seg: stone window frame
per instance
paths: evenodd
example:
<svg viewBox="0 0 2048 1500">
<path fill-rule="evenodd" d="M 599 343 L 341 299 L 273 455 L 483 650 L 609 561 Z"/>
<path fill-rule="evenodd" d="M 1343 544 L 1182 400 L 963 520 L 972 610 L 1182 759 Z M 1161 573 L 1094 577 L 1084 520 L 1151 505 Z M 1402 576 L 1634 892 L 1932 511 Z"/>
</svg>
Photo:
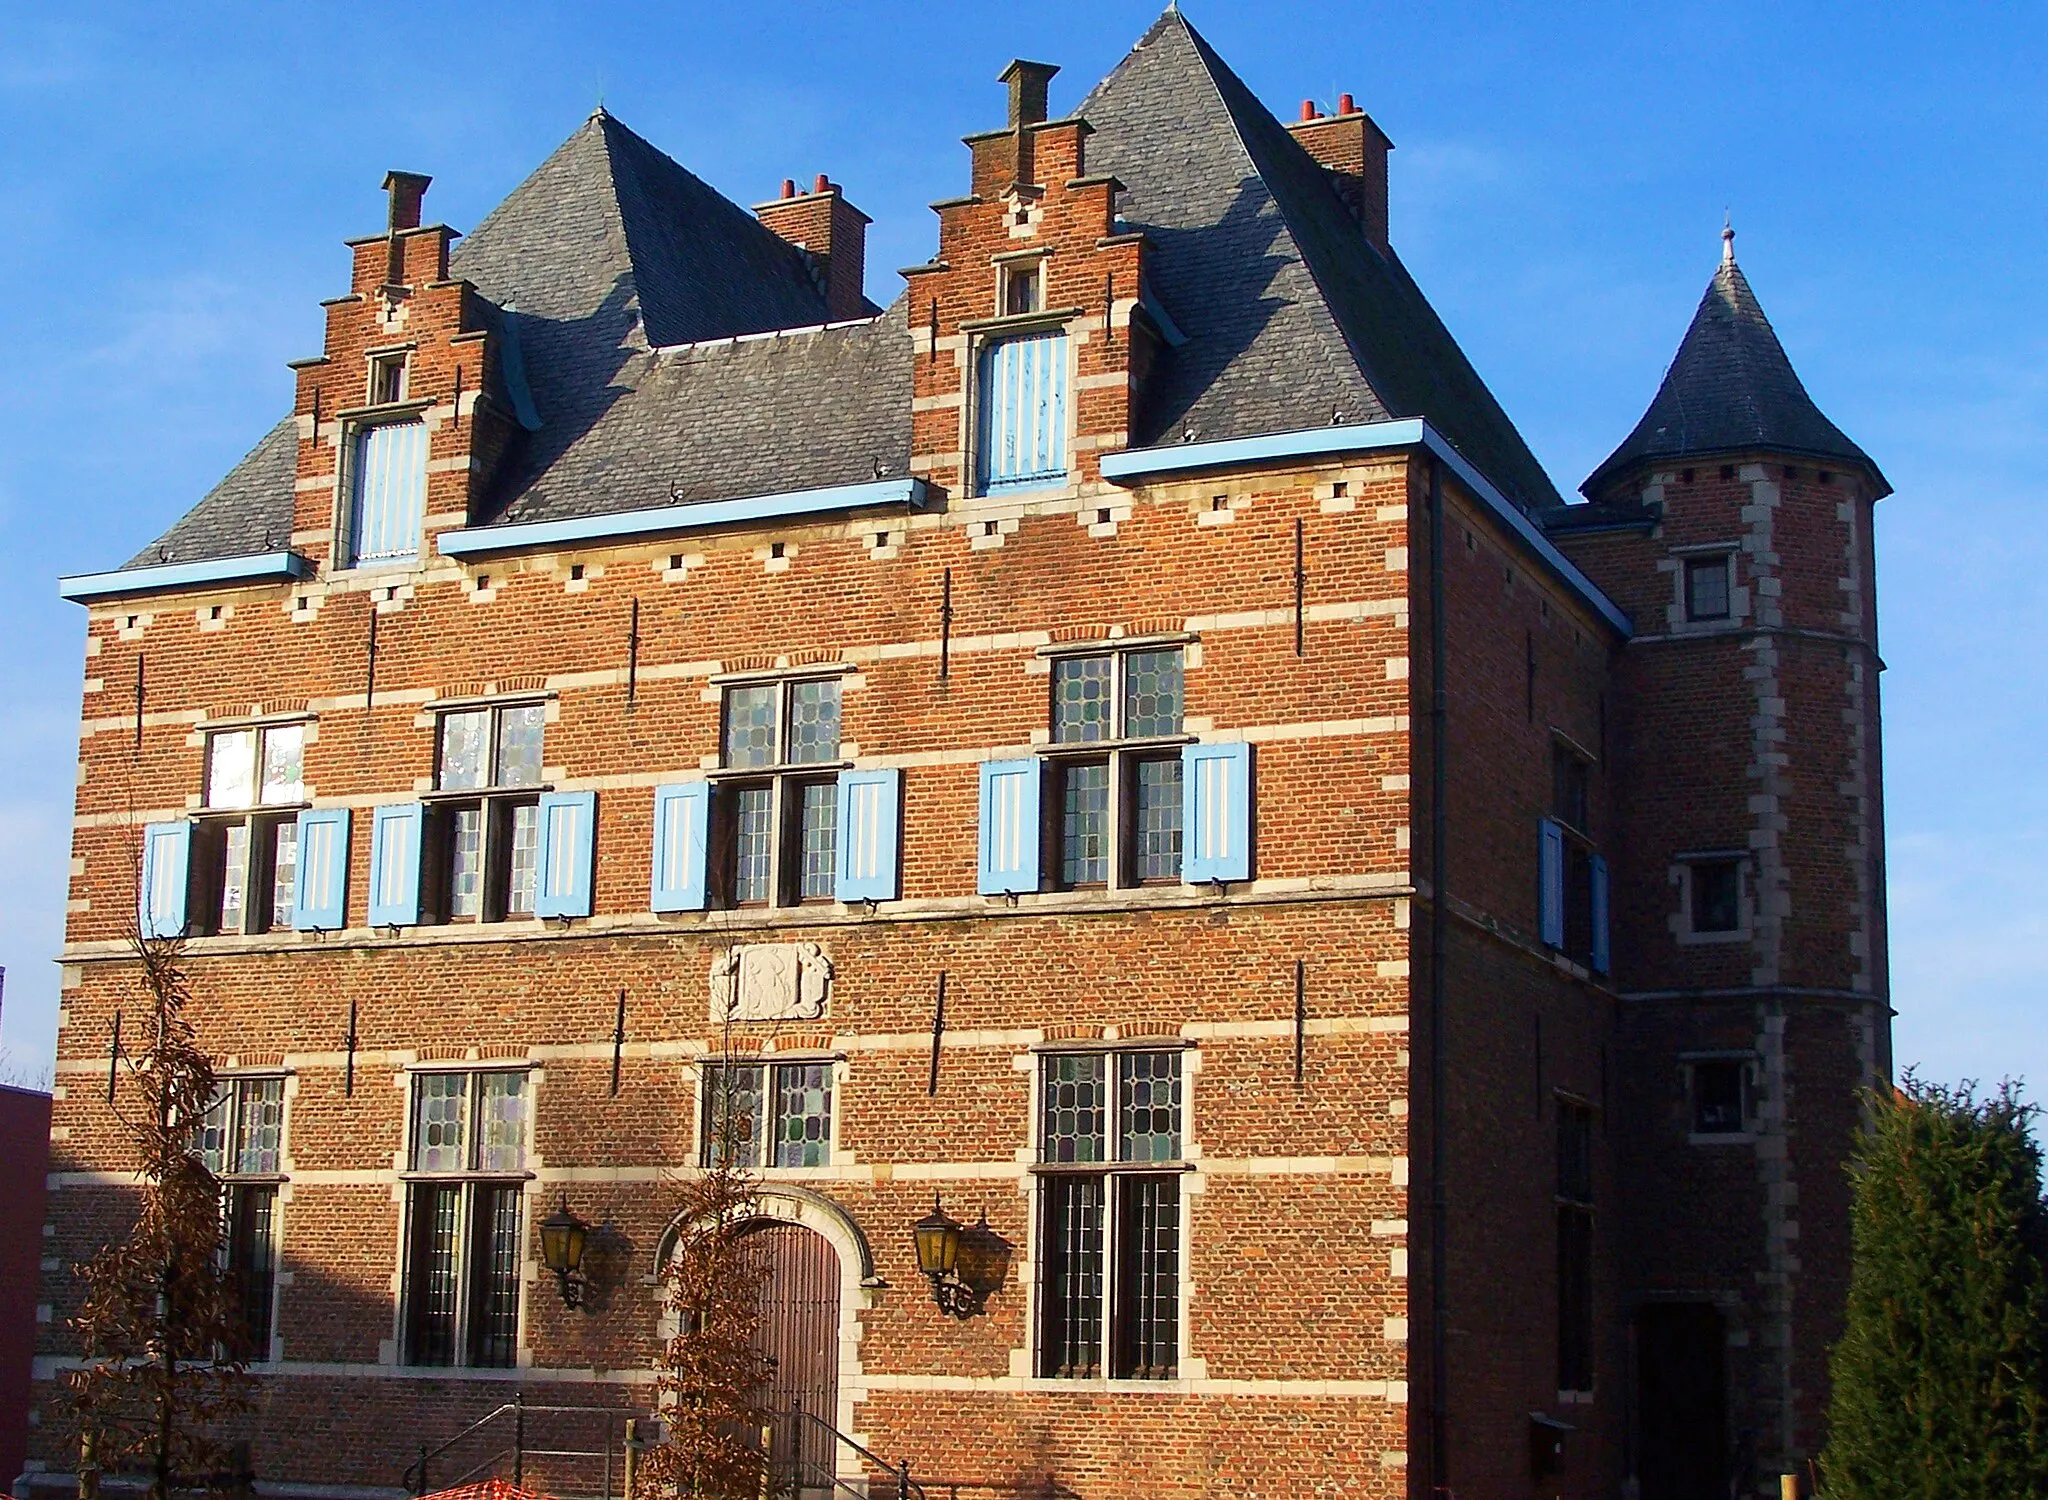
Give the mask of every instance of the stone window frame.
<svg viewBox="0 0 2048 1500">
<path fill-rule="evenodd" d="M 1030 1388 L 1054 1391 L 1106 1388 L 1127 1391 L 1163 1391 L 1204 1374 L 1205 1362 L 1192 1354 L 1192 1199 L 1199 1183 L 1200 1148 L 1191 1131 L 1202 1052 L 1196 1042 L 1178 1035 L 1138 1033 L 1051 1041 L 1036 1046 L 1016 1064 L 1030 1078 L 1027 1166 L 1029 1265 L 1026 1343 L 1022 1354 Z M 1123 1194 L 1114 1181 L 1170 1178 L 1177 1182 L 1175 1369 L 1166 1375 L 1116 1375 L 1119 1220 Z M 1105 1179 L 1101 1265 L 1100 1371 L 1092 1375 L 1045 1374 L 1047 1298 L 1044 1282 L 1050 1259 L 1048 1183 L 1055 1178 L 1098 1177 Z M 1103 1132 L 1109 1160 L 1091 1163 L 1045 1162 L 1044 1107 L 1048 1060 L 1076 1055 L 1105 1056 L 1108 1113 Z M 1178 1056 L 1178 1157 L 1168 1161 L 1127 1161 L 1116 1158 L 1122 1119 L 1121 1056 L 1168 1053 Z"/>
<path fill-rule="evenodd" d="M 1041 865 L 1047 888 L 1057 891 L 1085 890 L 1112 893 L 1152 886 L 1180 886 L 1183 857 L 1173 859 L 1170 873 L 1143 877 L 1135 871 L 1138 764 L 1171 761 L 1179 773 L 1181 749 L 1199 739 L 1187 728 L 1187 673 L 1201 662 L 1195 637 L 1187 632 L 1060 643 L 1038 648 L 1036 654 L 1046 673 L 1046 728 L 1036 748 L 1045 777 L 1041 799 Z M 1071 883 L 1065 878 L 1064 839 L 1065 795 L 1059 777 L 1070 764 L 1099 762 L 1107 766 L 1107 850 L 1104 857 L 1106 879 Z M 1128 658 L 1176 650 L 1180 656 L 1180 731 L 1135 737 L 1126 732 Z M 1060 741 L 1056 738 L 1058 669 L 1063 662 L 1098 658 L 1110 659 L 1109 733 L 1101 739 Z"/>
<path fill-rule="evenodd" d="M 506 1373 L 492 1378 L 516 1378 L 525 1356 L 530 1287 L 536 1285 L 530 1238 L 538 1195 L 535 1143 L 542 1065 L 531 1058 L 473 1059 L 428 1059 L 407 1065 L 395 1080 L 404 1093 L 402 1134 L 397 1177 L 400 1214 L 394 1319 L 393 1363 L 404 1370 L 459 1370 Z M 518 1258 L 511 1359 L 504 1363 L 480 1363 L 476 1358 L 472 1320 L 476 1272 L 473 1256 L 477 1229 L 476 1187 L 480 1185 L 516 1191 L 520 1218 L 512 1237 Z M 451 1357 L 444 1363 L 424 1363 L 414 1360 L 415 1266 L 420 1188 L 461 1187 L 455 1312 L 450 1333 Z M 419 1080 L 438 1073 L 466 1075 L 464 1166 L 447 1172 L 413 1168 L 419 1125 Z M 524 1074 L 526 1099 L 519 1167 L 487 1171 L 474 1163 L 481 1132 L 482 1076 Z"/>
<path fill-rule="evenodd" d="M 515 911 L 511 909 L 512 869 L 517 840 L 515 826 L 520 810 L 533 809 L 533 855 L 538 860 L 540 798 L 553 788 L 545 761 L 547 724 L 555 718 L 556 704 L 552 693 L 526 693 L 433 702 L 421 717 L 429 720 L 433 736 L 431 776 L 419 793 L 425 808 L 419 843 L 421 913 L 424 925 L 483 925 L 533 919 L 533 910 Z M 487 757 L 485 783 L 475 787 L 443 787 L 445 740 L 449 718 L 478 712 L 490 715 L 484 750 Z M 504 783 L 500 761 L 501 715 L 509 709 L 540 709 L 541 744 L 536 779 L 529 782 Z M 454 816 L 473 807 L 480 817 L 480 887 L 476 914 L 452 915 L 455 844 Z"/>
<path fill-rule="evenodd" d="M 1695 1146 L 1752 1146 L 1758 1138 L 1758 1106 L 1761 1083 L 1759 1053 L 1753 1048 L 1687 1050 L 1678 1054 L 1687 1144 Z M 1697 1129 L 1697 1069 L 1702 1063 L 1738 1065 L 1743 1127 L 1740 1131 L 1708 1132 Z"/>
<path fill-rule="evenodd" d="M 1078 482 L 1079 348 L 1075 325 L 1088 311 L 1080 307 L 1054 307 L 1048 301 L 1045 271 L 1052 250 L 1035 247 L 1008 257 L 1035 261 L 1040 267 L 1040 307 L 1037 311 L 966 320 L 959 324 L 964 350 L 959 452 L 962 458 L 963 500 L 970 507 L 1012 505 L 1026 500 L 1035 503 L 1072 494 Z M 1064 471 L 1058 479 L 1022 487 L 999 486 L 991 490 L 981 477 L 980 432 L 982 363 L 994 347 L 1010 339 L 1054 333 L 1065 335 Z M 1001 308 L 1007 278 L 1000 270 L 991 278 L 994 306 Z M 1005 257 L 996 256 L 991 263 L 999 267 Z"/>
<path fill-rule="evenodd" d="M 1672 857 L 1667 880 L 1677 893 L 1677 906 L 1667 922 L 1675 940 L 1680 946 L 1740 945 L 1753 941 L 1755 922 L 1755 887 L 1752 850 L 1734 847 L 1683 851 Z M 1737 899 L 1738 925 L 1733 929 L 1725 931 L 1699 931 L 1693 927 L 1694 900 L 1693 873 L 1696 866 L 1732 862 L 1737 866 L 1738 894 Z"/>
<path fill-rule="evenodd" d="M 292 1101 L 297 1091 L 297 1074 L 281 1066 L 224 1067 L 215 1074 L 216 1100 L 194 1128 L 199 1128 L 214 1111 L 225 1107 L 227 1124 L 221 1151 L 222 1166 L 217 1171 L 207 1164 L 222 1188 L 222 1240 L 218 1256 L 223 1271 L 239 1275 L 238 1259 L 245 1213 L 257 1194 L 268 1195 L 263 1241 L 267 1258 L 262 1337 L 252 1340 L 244 1352 L 249 1364 L 268 1364 L 281 1357 L 278 1317 L 282 1287 L 290 1283 L 290 1274 L 281 1270 L 285 1206 L 289 1199 L 290 1127 Z M 242 1126 L 240 1102 L 242 1084 L 274 1082 L 279 1084 L 279 1119 L 275 1169 L 247 1173 L 238 1169 Z M 195 1144 L 193 1154 L 205 1161 L 200 1148 Z"/>
<path fill-rule="evenodd" d="M 712 676 L 709 691 L 718 702 L 717 748 L 703 776 L 712 786 L 712 807 L 706 859 L 707 896 L 712 907 L 723 910 L 776 910 L 807 906 L 831 906 L 835 901 L 839 773 L 852 768 L 845 732 L 845 698 L 854 665 L 826 661 L 765 671 L 721 673 Z M 825 681 L 839 683 L 839 737 L 831 756 L 811 761 L 789 761 L 790 689 L 801 684 Z M 738 766 L 727 764 L 727 730 L 732 690 L 772 686 L 776 692 L 774 751 L 768 763 Z M 733 801 L 740 791 L 765 787 L 769 792 L 767 899 L 741 901 L 737 896 L 737 811 Z M 830 786 L 828 802 L 834 822 L 833 852 L 835 864 L 822 893 L 804 895 L 802 889 L 805 824 L 801 800 L 807 787 Z"/>
<path fill-rule="evenodd" d="M 695 1144 L 690 1162 L 699 1169 L 709 1167 L 712 1142 L 708 1132 L 713 1073 L 723 1069 L 752 1068 L 762 1071 L 764 1089 L 774 1090 L 775 1100 L 763 1109 L 769 1128 L 757 1131 L 753 1159 L 739 1165 L 770 1180 L 792 1179 L 800 1180 L 829 1173 L 839 1162 L 845 1088 L 850 1070 L 847 1053 L 820 1048 L 791 1049 L 786 1051 L 743 1051 L 706 1053 L 695 1060 L 692 1118 L 695 1123 Z M 781 1067 L 825 1066 L 829 1071 L 830 1100 L 828 1110 L 825 1160 L 812 1166 L 779 1166 L 772 1161 L 773 1126 L 781 1117 L 776 1072 Z"/>
<path fill-rule="evenodd" d="M 1751 618 L 1753 585 L 1742 583 L 1738 561 L 1744 550 L 1741 541 L 1731 539 L 1671 546 L 1657 566 L 1672 576 L 1671 595 L 1666 608 L 1667 625 L 1674 634 L 1712 634 L 1742 628 Z M 1728 608 L 1727 615 L 1696 619 L 1691 616 L 1688 583 L 1688 565 L 1718 557 L 1724 558 L 1727 571 Z"/>
</svg>

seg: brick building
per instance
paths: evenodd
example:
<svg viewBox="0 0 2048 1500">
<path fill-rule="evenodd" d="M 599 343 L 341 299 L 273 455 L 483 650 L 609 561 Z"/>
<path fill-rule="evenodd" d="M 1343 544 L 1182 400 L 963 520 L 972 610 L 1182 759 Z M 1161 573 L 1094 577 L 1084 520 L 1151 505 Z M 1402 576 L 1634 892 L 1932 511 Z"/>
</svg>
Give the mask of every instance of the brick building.
<svg viewBox="0 0 2048 1500">
<path fill-rule="evenodd" d="M 33 1472 L 56 1484 L 73 1466 L 52 1405 L 77 1289 L 67 1269 L 117 1221 L 130 1176 L 104 1088 L 116 1014 L 137 1001 L 123 927 L 187 933 L 202 1035 L 230 1082 L 199 1143 L 223 1173 L 262 1392 L 254 1460 L 267 1487 L 394 1488 L 418 1453 L 502 1404 L 645 1407 L 671 1216 L 665 1184 L 703 1161 L 706 1119 L 730 1106 L 763 1182 L 778 1393 L 940 1492 L 1163 1496 L 1727 1494 L 1815 1452 L 1846 1262 L 1844 1160 L 1860 1087 L 1889 1069 L 1871 518 L 1884 478 L 1810 403 L 1728 251 L 1642 424 L 1566 505 L 1389 246 L 1386 136 L 1349 100 L 1283 127 L 1173 9 L 1066 119 L 1047 118 L 1048 65 L 1011 63 L 1007 123 L 967 138 L 971 174 L 886 311 L 863 298 L 865 218 L 826 177 L 744 212 L 600 110 L 466 237 L 422 218 L 425 177 L 391 173 L 387 229 L 361 239 L 289 414 L 185 517 L 122 569 L 65 580 L 89 617 Z M 910 1232 L 935 1199 L 1012 1247 L 1001 1286 L 953 1317 L 918 1273 Z M 542 1269 L 537 1224 L 561 1203 L 594 1229 L 580 1307 Z M 777 1438 L 813 1481 L 864 1472 L 858 1452 L 809 1420 Z"/>
</svg>

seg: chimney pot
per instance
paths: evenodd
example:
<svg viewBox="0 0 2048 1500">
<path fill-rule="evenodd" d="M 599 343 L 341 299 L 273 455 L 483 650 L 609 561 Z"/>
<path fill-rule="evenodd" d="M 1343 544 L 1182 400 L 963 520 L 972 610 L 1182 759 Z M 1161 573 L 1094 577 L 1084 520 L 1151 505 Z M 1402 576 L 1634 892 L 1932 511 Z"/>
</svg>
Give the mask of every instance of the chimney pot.
<svg viewBox="0 0 2048 1500">
<path fill-rule="evenodd" d="M 383 186 L 389 197 L 388 227 L 391 233 L 419 228 L 421 220 L 421 207 L 424 194 L 432 180 L 430 176 L 397 170 L 388 171 Z"/>
<path fill-rule="evenodd" d="M 1300 111 L 1300 120 L 1304 122 L 1312 121 L 1319 117 L 1313 99 L 1304 99 L 1301 104 Z"/>
<path fill-rule="evenodd" d="M 1342 116 L 1352 115 L 1358 112 L 1352 95 L 1348 92 L 1340 94 L 1337 109 L 1337 113 Z"/>
<path fill-rule="evenodd" d="M 1059 70 L 1058 65 L 1015 59 L 1003 71 L 997 80 L 1009 86 L 1009 125 L 1013 128 L 1041 123 L 1047 118 L 1047 101 L 1049 81 Z"/>
<path fill-rule="evenodd" d="M 820 173 L 816 176 L 814 192 L 821 194 L 831 191 L 832 185 L 826 173 Z"/>
<path fill-rule="evenodd" d="M 796 195 L 795 183 L 793 178 L 786 178 L 782 180 L 780 196 L 783 199 L 790 199 Z"/>
</svg>

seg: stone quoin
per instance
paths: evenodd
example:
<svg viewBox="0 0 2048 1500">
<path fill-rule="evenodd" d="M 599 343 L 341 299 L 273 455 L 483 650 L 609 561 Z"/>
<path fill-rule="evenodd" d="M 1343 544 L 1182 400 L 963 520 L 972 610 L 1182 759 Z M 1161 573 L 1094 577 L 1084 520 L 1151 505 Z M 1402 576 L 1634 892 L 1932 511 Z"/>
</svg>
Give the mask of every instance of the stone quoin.
<svg viewBox="0 0 2048 1500">
<path fill-rule="evenodd" d="M 1050 64 L 1012 62 L 1006 119 L 967 138 L 969 174 L 888 308 L 869 303 L 858 185 L 790 180 L 744 211 L 600 109 L 466 236 L 430 220 L 426 176 L 392 172 L 385 229 L 360 239 L 289 411 L 221 483 L 127 565 L 63 581 L 88 620 L 29 1486 L 68 1488 L 78 1461 L 61 1404 L 81 1258 L 120 1230 L 136 1177 L 107 1084 L 117 1017 L 141 1004 L 127 929 L 185 934 L 200 1039 L 222 1066 L 224 1104 L 194 1135 L 223 1179 L 259 1397 L 247 1430 L 264 1492 L 341 1498 L 459 1481 L 458 1455 L 408 1468 L 501 1404 L 647 1410 L 673 1181 L 707 1159 L 706 1119 L 730 1106 L 762 1181 L 776 1383 L 775 1458 L 818 1486 L 869 1472 L 853 1438 L 937 1495 L 1482 1497 L 1763 1494 L 1817 1451 L 1848 1263 L 1846 1176 L 1859 1090 L 1890 1072 L 1872 511 L 1886 480 L 1809 400 L 1733 257 L 1732 237 L 1655 402 L 1568 504 L 1403 268 L 1387 203 L 1390 140 L 1349 97 L 1282 125 L 1173 8 L 1068 115 L 1049 114 Z M 966 1317 L 938 1306 L 911 1239 L 934 1200 L 1011 1247 L 1003 1281 Z M 563 1202 L 590 1228 L 581 1305 L 568 1308 L 540 1258 L 539 1223 Z M 589 1461 L 533 1459 L 559 1493 L 595 1493 Z M 584 1448 L 588 1433 L 535 1413 L 530 1446 Z"/>
</svg>

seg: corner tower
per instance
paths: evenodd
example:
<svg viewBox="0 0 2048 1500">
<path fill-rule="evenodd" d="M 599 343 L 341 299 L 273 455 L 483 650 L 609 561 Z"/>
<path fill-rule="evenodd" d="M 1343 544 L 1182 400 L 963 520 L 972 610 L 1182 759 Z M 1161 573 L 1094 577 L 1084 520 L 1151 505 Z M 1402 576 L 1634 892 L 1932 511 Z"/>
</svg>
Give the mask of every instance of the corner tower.
<svg viewBox="0 0 2048 1500">
<path fill-rule="evenodd" d="M 1733 254 L 1733 230 L 1724 230 L 1722 259 L 1656 396 L 1632 433 L 1582 486 L 1591 504 L 1551 514 L 1552 535 L 1634 618 L 1613 712 L 1622 857 L 1615 862 L 1614 978 L 1622 996 L 1623 1165 L 1637 1359 L 1634 1404 L 1643 1497 L 1687 1493 L 1676 1476 L 1708 1466 L 1733 1478 L 1793 1471 L 1821 1446 L 1828 1348 L 1838 1333 L 1848 1269 L 1848 1157 L 1858 1120 L 1857 1090 L 1890 1073 L 1872 507 L 1890 488 L 1872 460 L 1822 413 L 1805 390 Z"/>
</svg>

